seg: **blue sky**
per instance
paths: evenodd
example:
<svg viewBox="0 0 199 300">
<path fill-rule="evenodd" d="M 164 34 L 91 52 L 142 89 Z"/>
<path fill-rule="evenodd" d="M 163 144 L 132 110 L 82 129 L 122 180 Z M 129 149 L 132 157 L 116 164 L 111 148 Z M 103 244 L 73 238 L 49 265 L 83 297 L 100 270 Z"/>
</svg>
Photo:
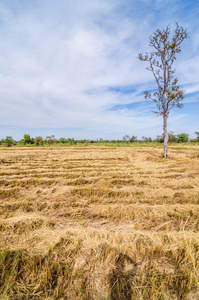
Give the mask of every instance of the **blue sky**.
<svg viewBox="0 0 199 300">
<path fill-rule="evenodd" d="M 25 133 L 29 133 L 32 137 L 39 136 L 45 137 L 54 134 L 57 138 L 66 137 L 95 139 L 99 138 L 110 139 L 121 139 L 124 135 L 149 136 L 154 138 L 162 133 L 162 117 L 158 117 L 152 112 L 155 108 L 153 103 L 144 99 L 143 91 L 157 88 L 151 72 L 146 70 L 147 63 L 141 62 L 137 59 L 138 53 L 154 50 L 148 46 L 148 37 L 158 28 L 162 29 L 169 25 L 174 28 L 176 20 L 182 26 L 188 29 L 190 37 L 182 43 L 182 52 L 178 55 L 175 63 L 176 75 L 179 80 L 180 87 L 186 90 L 183 109 L 175 109 L 171 111 L 168 121 L 168 129 L 176 134 L 184 132 L 189 134 L 193 139 L 195 131 L 199 131 L 199 19 L 199 1 L 169 0 L 73 0 L 0 0 L 0 138 L 10 135 L 16 139 L 21 139 Z"/>
</svg>

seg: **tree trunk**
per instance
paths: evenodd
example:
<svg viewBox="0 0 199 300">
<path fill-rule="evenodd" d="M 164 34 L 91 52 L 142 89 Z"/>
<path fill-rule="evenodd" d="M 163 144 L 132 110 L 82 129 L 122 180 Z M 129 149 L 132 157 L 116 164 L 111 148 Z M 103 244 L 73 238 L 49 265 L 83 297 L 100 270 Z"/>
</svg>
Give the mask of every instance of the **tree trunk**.
<svg viewBox="0 0 199 300">
<path fill-rule="evenodd" d="M 167 120 L 168 116 L 166 113 L 163 117 L 163 122 L 164 120 L 163 124 L 164 136 L 164 156 L 166 159 L 167 155 L 168 141 L 167 123 Z"/>
</svg>

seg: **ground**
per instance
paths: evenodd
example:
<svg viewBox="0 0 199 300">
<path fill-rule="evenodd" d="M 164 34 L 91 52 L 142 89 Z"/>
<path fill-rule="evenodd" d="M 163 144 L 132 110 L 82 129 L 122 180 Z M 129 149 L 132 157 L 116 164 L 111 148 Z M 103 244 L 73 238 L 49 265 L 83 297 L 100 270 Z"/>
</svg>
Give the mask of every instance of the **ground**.
<svg viewBox="0 0 199 300">
<path fill-rule="evenodd" d="M 162 148 L 155 147 L 99 147 L 95 146 L 79 147 L 22 147 L 0 148 L 0 246 L 1 250 L 0 263 L 0 293 L 3 299 L 198 299 L 199 273 L 198 269 L 199 247 L 199 145 L 181 147 L 177 146 L 169 147 L 169 155 L 167 159 L 162 158 Z"/>
</svg>

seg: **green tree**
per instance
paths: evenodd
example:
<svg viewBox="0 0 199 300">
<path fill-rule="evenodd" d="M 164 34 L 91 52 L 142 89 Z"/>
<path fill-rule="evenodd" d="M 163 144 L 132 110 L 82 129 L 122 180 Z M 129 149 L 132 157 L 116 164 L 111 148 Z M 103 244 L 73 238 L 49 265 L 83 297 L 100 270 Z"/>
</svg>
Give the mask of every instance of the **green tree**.
<svg viewBox="0 0 199 300">
<path fill-rule="evenodd" d="M 137 140 L 137 136 L 132 136 L 129 141 L 132 142 L 136 142 Z"/>
<path fill-rule="evenodd" d="M 40 146 L 43 145 L 43 138 L 39 136 L 40 137 L 35 137 L 34 142 L 34 143 L 36 146 Z"/>
<path fill-rule="evenodd" d="M 164 138 L 163 133 L 162 135 L 158 135 L 156 138 L 156 141 L 162 143 L 164 142 Z"/>
<path fill-rule="evenodd" d="M 194 133 L 197 135 L 196 141 L 199 143 L 199 131 Z"/>
<path fill-rule="evenodd" d="M 55 141 L 55 136 L 53 135 L 49 136 L 48 137 L 47 135 L 46 140 L 48 144 L 49 145 L 53 145 Z"/>
<path fill-rule="evenodd" d="M 24 134 L 23 141 L 24 141 L 24 145 L 29 144 L 30 144 L 31 139 L 29 134 Z"/>
<path fill-rule="evenodd" d="M 14 141 L 12 137 L 13 136 L 6 136 L 6 140 L 5 138 L 4 143 L 5 143 L 7 147 L 11 147 L 14 143 Z"/>
<path fill-rule="evenodd" d="M 68 142 L 66 138 L 60 138 L 59 140 L 59 144 L 60 143 L 66 144 Z"/>
<path fill-rule="evenodd" d="M 184 143 L 188 142 L 189 135 L 185 133 L 181 133 L 183 134 L 178 134 L 177 137 L 177 142 L 180 143 Z"/>
<path fill-rule="evenodd" d="M 145 61 L 149 62 L 149 66 L 147 69 L 152 72 L 156 82 L 157 86 L 157 90 L 153 93 L 145 91 L 145 98 L 153 100 L 155 102 L 157 109 L 155 113 L 163 116 L 164 145 L 164 157 L 167 157 L 168 142 L 167 121 L 169 114 L 170 110 L 175 107 L 183 108 L 182 101 L 184 97 L 184 91 L 179 89 L 177 78 L 174 77 L 175 69 L 171 68 L 173 64 L 176 59 L 176 55 L 182 51 L 180 46 L 184 39 L 188 38 L 187 30 L 179 26 L 176 22 L 176 26 L 173 37 L 170 37 L 170 26 L 168 26 L 163 30 L 157 29 L 149 39 L 149 46 L 154 47 L 154 52 L 143 54 L 139 53 L 138 57 L 140 61 Z"/>
<path fill-rule="evenodd" d="M 68 141 L 70 145 L 78 143 L 73 139 L 75 138 L 68 138 Z"/>
<path fill-rule="evenodd" d="M 173 134 L 173 132 L 169 132 L 168 135 L 168 142 L 173 143 L 173 142 L 177 142 L 177 138 L 176 135 Z"/>
<path fill-rule="evenodd" d="M 87 139 L 82 139 L 78 141 L 80 142 L 78 143 L 84 144 L 88 144 L 90 141 Z"/>
<path fill-rule="evenodd" d="M 31 135 L 27 134 L 24 134 L 23 140 L 24 144 L 24 145 L 29 144 L 33 144 L 34 143 L 34 139 L 29 136 Z"/>
</svg>

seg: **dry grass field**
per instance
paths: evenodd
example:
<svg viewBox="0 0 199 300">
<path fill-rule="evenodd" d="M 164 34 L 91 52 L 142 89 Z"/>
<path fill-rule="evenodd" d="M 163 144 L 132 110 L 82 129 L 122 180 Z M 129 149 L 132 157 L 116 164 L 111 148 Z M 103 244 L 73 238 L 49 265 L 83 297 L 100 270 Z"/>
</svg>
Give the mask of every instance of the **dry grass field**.
<svg viewBox="0 0 199 300">
<path fill-rule="evenodd" d="M 187 149 L 170 147 L 168 160 L 161 158 L 162 148 L 148 147 L 87 147 L 19 148 L 0 148 L 0 299 L 97 299 L 101 300 L 142 299 L 182 299 L 199 300 L 199 150 L 199 146 L 187 146 Z"/>
</svg>

